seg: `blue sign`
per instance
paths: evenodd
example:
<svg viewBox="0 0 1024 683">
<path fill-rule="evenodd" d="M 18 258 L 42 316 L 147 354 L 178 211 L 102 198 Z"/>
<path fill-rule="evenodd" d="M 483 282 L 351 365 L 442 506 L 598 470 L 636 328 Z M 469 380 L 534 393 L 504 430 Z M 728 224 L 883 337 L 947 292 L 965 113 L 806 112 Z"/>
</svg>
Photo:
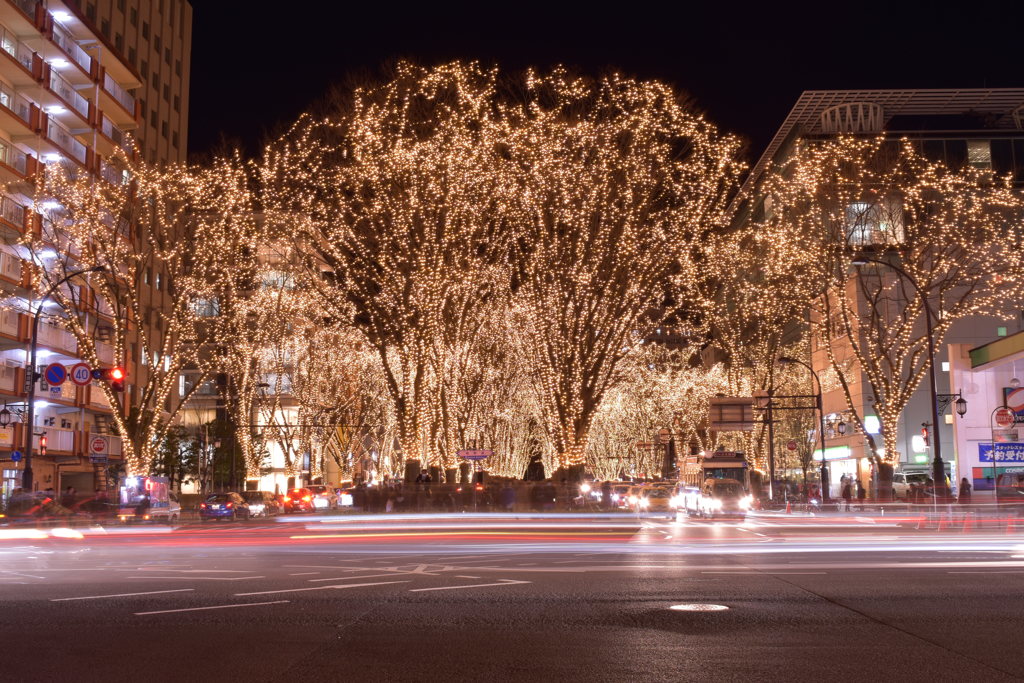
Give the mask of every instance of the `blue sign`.
<svg viewBox="0 0 1024 683">
<path fill-rule="evenodd" d="M 11 452 L 11 460 L 15 462 L 19 462 L 22 458 L 22 453 L 16 450 Z"/>
<path fill-rule="evenodd" d="M 1019 462 L 1024 463 L 1024 443 L 1014 442 L 1009 443 L 996 443 L 995 461 L 998 463 L 1012 463 Z M 979 461 L 989 463 L 993 462 L 993 443 L 979 443 Z"/>
<path fill-rule="evenodd" d="M 64 383 L 67 377 L 67 372 L 65 367 L 59 363 L 52 363 L 46 367 L 44 373 L 44 378 L 49 385 L 58 386 Z"/>
</svg>

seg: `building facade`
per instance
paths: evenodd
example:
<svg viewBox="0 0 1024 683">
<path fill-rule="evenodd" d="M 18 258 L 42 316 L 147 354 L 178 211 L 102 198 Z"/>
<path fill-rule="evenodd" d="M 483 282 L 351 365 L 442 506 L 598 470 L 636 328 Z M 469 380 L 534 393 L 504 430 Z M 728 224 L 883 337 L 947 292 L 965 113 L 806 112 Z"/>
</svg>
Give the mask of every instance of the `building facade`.
<svg viewBox="0 0 1024 683">
<path fill-rule="evenodd" d="M 942 161 L 954 168 L 967 165 L 990 170 L 1000 177 L 1009 174 L 1018 185 L 1024 186 L 1024 89 L 985 89 L 806 91 L 798 100 L 746 181 L 745 190 L 755 189 L 769 166 L 784 162 L 799 141 L 825 140 L 841 134 L 911 140 L 917 150 L 930 160 Z M 965 476 L 970 479 L 979 465 L 977 444 L 969 444 L 951 406 L 936 427 L 931 425 L 930 387 L 926 377 L 903 412 L 898 435 L 899 455 L 898 471 L 930 473 L 931 442 L 940 438 L 943 456 L 953 485 Z M 826 426 L 824 455 L 819 447 L 814 458 L 820 462 L 823 454 L 829 468 L 832 497 L 838 495 L 842 476 L 856 477 L 869 486 L 873 476 L 868 443 L 849 416 L 844 392 L 838 388 L 823 393 Z M 1024 320 L 1019 309 L 1002 318 L 977 316 L 955 322 L 936 354 L 938 394 L 956 393 L 966 386 L 964 381 L 951 380 L 952 366 L 970 366 L 966 350 L 1021 331 Z M 830 346 L 837 359 L 856 362 L 845 338 L 826 339 L 814 334 L 810 341 L 811 364 L 819 374 L 830 368 L 827 350 Z M 964 425 L 987 421 L 992 401 L 1000 398 L 998 389 L 974 383 L 963 392 L 969 406 Z M 862 372 L 850 388 L 856 411 L 865 417 L 865 430 L 878 434 L 879 421 L 873 410 L 871 392 Z M 764 214 L 764 206 L 747 206 L 739 214 L 748 218 Z M 865 226 L 865 239 L 869 241 L 871 232 L 885 233 L 887 226 Z M 926 424 L 929 434 L 921 432 Z"/>
<path fill-rule="evenodd" d="M 127 181 L 124 172 L 111 160 L 118 147 L 133 156 L 133 140 L 148 162 L 183 161 L 187 132 L 187 88 L 191 8 L 182 1 L 117 0 L 105 3 L 39 2 L 32 0 L 0 0 L 0 183 L 4 189 L 0 203 L 0 394 L 11 423 L 0 427 L 0 459 L 3 497 L 20 485 L 24 464 L 19 455 L 29 425 L 24 424 L 32 313 L 49 303 L 39 301 L 27 253 L 17 246 L 23 235 L 37 229 L 44 217 L 32 209 L 35 176 L 45 164 L 60 163 L 75 174 L 91 174 L 97 181 L 119 185 Z M 116 466 L 122 451 L 119 437 L 111 435 L 111 408 L 96 384 L 80 386 L 68 381 L 54 387 L 41 380 L 35 388 L 33 433 L 45 436 L 46 454 L 40 454 L 40 435 L 35 437 L 35 489 L 72 487 L 85 492 L 106 485 L 110 466 Z M 97 355 L 102 366 L 123 366 L 128 372 L 124 405 L 131 405 L 148 368 L 136 344 L 129 344 L 129 357 L 115 359 L 113 346 L 102 341 L 103 322 L 110 309 L 86 294 L 82 300 L 97 304 L 81 312 L 89 328 L 98 330 Z M 70 368 L 83 359 L 74 337 L 57 319 L 43 316 L 38 332 L 38 372 L 53 362 Z M 156 311 L 170 302 L 166 280 L 156 273 L 145 278 L 145 306 Z M 161 78 L 143 80 L 140 69 L 143 59 L 154 60 L 159 55 Z M 118 27 L 141 25 L 136 33 Z"/>
</svg>

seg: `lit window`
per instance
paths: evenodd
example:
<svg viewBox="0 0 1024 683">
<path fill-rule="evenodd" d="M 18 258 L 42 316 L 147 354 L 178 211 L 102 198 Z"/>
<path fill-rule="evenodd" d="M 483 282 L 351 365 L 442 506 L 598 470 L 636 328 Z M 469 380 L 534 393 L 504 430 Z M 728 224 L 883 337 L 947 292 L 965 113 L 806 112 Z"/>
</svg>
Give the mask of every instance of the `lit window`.
<svg viewBox="0 0 1024 683">
<path fill-rule="evenodd" d="M 941 368 L 943 372 L 949 372 L 950 368 L 950 365 L 948 361 L 943 361 L 941 364 Z"/>
<path fill-rule="evenodd" d="M 999 326 L 996 331 L 998 337 L 1003 337 L 1007 336 L 1007 328 L 1004 326 Z"/>
<path fill-rule="evenodd" d="M 853 202 L 845 208 L 845 219 L 848 242 L 852 245 L 859 246 L 903 243 L 904 237 L 902 203 L 896 199 L 887 199 L 877 203 L 861 202 Z"/>
<path fill-rule="evenodd" d="M 967 140 L 967 150 L 968 164 L 975 168 L 983 170 L 988 170 L 992 169 L 991 150 L 990 140 Z"/>
</svg>

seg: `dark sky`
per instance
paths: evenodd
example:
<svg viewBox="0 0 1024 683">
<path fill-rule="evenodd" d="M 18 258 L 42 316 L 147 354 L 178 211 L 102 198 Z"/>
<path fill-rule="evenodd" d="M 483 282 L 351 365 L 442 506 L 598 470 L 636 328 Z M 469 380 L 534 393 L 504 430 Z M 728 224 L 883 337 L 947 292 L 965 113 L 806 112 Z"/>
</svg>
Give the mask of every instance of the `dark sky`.
<svg viewBox="0 0 1024 683">
<path fill-rule="evenodd" d="M 427 63 L 453 58 L 478 59 L 510 69 L 563 63 L 596 75 L 611 68 L 636 77 L 662 79 L 691 94 L 713 122 L 748 139 L 752 158 L 758 155 L 803 89 L 1024 86 L 1024 48 L 1020 28 L 1024 12 L 1014 3 L 952 2 L 945 10 L 936 3 L 913 3 L 914 9 L 854 2 L 821 0 L 806 6 L 762 2 L 754 11 L 737 2 L 674 3 L 666 6 L 621 0 L 573 5 L 555 0 L 542 5 L 486 0 L 466 7 L 430 0 L 407 7 L 385 0 L 363 0 L 363 4 L 333 1 L 264 4 L 221 0 L 194 0 L 189 152 L 204 153 L 224 139 L 255 152 L 265 135 L 289 123 L 332 86 L 375 75 L 386 61 L 404 57 Z"/>
</svg>

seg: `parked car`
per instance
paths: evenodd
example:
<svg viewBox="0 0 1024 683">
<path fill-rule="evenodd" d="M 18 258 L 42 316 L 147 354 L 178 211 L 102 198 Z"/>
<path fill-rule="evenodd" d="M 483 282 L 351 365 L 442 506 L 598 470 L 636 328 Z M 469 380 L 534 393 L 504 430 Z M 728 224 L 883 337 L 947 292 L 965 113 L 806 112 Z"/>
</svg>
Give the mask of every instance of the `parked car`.
<svg viewBox="0 0 1024 683">
<path fill-rule="evenodd" d="M 327 509 L 336 509 L 338 506 L 338 496 L 332 488 L 321 485 L 310 485 L 306 487 L 312 494 L 313 498 L 313 507 L 318 510 Z"/>
<path fill-rule="evenodd" d="M 314 511 L 313 494 L 308 488 L 292 488 L 284 497 L 284 512 L 289 513 L 308 511 Z"/>
<path fill-rule="evenodd" d="M 930 475 L 928 472 L 894 472 L 892 478 L 893 494 L 894 498 L 900 498 L 904 499 L 908 498 L 911 485 L 916 485 L 923 486 Z M 926 495 L 932 495 L 929 491 Z"/>
<path fill-rule="evenodd" d="M 282 510 L 277 498 L 273 493 L 266 491 L 246 491 L 242 495 L 249 507 L 250 514 L 254 517 L 259 516 L 267 517 L 280 514 Z"/>
<path fill-rule="evenodd" d="M 217 493 L 209 495 L 204 502 L 200 504 L 199 515 L 200 519 L 205 520 L 225 519 L 233 521 L 250 519 L 251 514 L 247 502 L 241 495 L 235 492 Z"/>
</svg>

